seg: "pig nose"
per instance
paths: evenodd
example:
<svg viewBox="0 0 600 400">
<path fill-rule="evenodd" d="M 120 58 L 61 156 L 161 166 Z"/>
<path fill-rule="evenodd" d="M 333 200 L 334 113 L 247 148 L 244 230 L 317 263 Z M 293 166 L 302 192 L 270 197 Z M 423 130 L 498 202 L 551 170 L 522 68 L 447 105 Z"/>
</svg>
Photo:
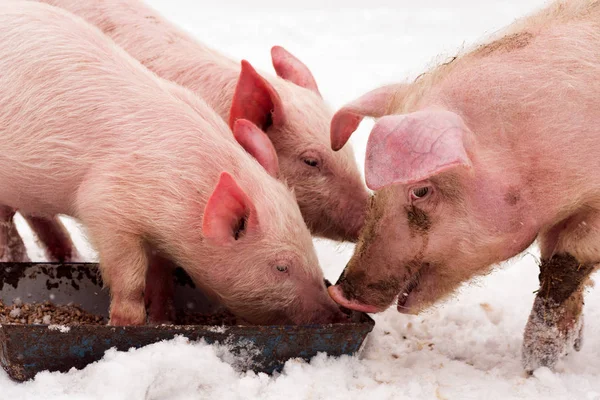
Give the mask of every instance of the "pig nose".
<svg viewBox="0 0 600 400">
<path fill-rule="evenodd" d="M 349 321 L 349 316 L 344 313 L 338 304 L 330 300 L 329 300 L 322 311 L 319 317 L 323 323 L 341 323 Z"/>
</svg>

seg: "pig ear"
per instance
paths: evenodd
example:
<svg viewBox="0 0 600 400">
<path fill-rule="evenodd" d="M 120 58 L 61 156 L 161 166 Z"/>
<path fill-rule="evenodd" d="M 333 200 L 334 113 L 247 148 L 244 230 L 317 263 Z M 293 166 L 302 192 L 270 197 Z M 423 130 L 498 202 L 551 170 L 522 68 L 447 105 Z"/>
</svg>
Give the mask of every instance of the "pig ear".
<svg viewBox="0 0 600 400">
<path fill-rule="evenodd" d="M 236 120 L 241 119 L 245 119 L 250 121 L 264 131 L 273 123 L 278 125 L 283 123 L 283 112 L 280 98 L 278 94 L 270 83 L 256 72 L 249 62 L 242 60 L 241 65 L 241 72 L 236 86 L 232 104 L 230 111 L 229 125 L 232 130 Z"/>
<path fill-rule="evenodd" d="M 393 184 L 407 184 L 417 182 L 458 166 L 471 167 L 471 162 L 467 154 L 464 143 L 465 136 L 470 132 L 459 115 L 448 111 L 422 111 L 405 115 L 386 116 L 380 119 L 374 127 L 368 139 L 365 166 L 365 173 L 367 185 L 371 190 L 378 190 L 385 186 Z"/>
<path fill-rule="evenodd" d="M 316 82 L 312 74 L 306 65 L 282 47 L 278 46 L 274 46 L 271 50 L 272 62 L 275 70 L 278 76 L 295 84 L 310 90 L 320 95 Z"/>
<path fill-rule="evenodd" d="M 381 117 L 387 114 L 390 105 L 393 99 L 400 97 L 405 93 L 409 85 L 405 84 L 391 84 L 374 90 L 349 103 L 336 112 L 332 119 L 330 129 L 331 148 L 336 151 L 340 150 L 346 143 L 352 134 L 357 128 L 364 117 Z"/>
<path fill-rule="evenodd" d="M 248 197 L 237 184 L 233 177 L 226 172 L 222 172 L 216 186 L 205 207 L 202 224 L 202 229 L 204 237 L 213 244 L 222 245 L 230 244 L 239 239 L 249 227 L 249 220 L 252 216 L 252 224 L 257 225 L 254 206 Z"/>
<path fill-rule="evenodd" d="M 261 164 L 270 175 L 277 178 L 279 170 L 278 159 L 277 155 L 272 143 L 265 133 L 248 120 L 242 119 L 238 119 L 234 124 L 233 130 L 234 136 L 238 143 Z"/>
</svg>

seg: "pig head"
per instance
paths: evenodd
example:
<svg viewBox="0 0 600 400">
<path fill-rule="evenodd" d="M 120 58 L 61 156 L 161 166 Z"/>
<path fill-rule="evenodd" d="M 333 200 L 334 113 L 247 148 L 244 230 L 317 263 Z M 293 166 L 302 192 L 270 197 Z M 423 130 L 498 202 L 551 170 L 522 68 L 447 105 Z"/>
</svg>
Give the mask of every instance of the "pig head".
<svg viewBox="0 0 600 400">
<path fill-rule="evenodd" d="M 495 158 L 504 156 L 480 148 L 475 136 L 458 114 L 440 107 L 434 107 L 403 115 L 385 116 L 377 122 L 368 141 L 365 167 L 367 186 L 375 191 L 365 226 L 354 254 L 337 285 L 329 288 L 330 293 L 337 302 L 348 308 L 368 312 L 384 311 L 398 295 L 398 312 L 416 313 L 447 295 L 472 276 L 485 273 L 491 264 L 504 260 L 521 252 L 532 243 L 538 233 L 535 223 L 526 218 L 529 205 L 521 199 L 522 194 L 510 181 L 510 173 L 501 169 L 494 170 Z M 352 127 L 332 132 L 346 134 Z"/>
<path fill-rule="evenodd" d="M 304 219 L 313 234 L 330 239 L 356 241 L 365 219 L 368 195 L 356 166 L 354 154 L 349 145 L 337 152 L 331 150 L 327 134 L 332 114 L 320 94 L 315 80 L 308 68 L 283 48 L 277 46 L 272 49 L 273 64 L 279 78 L 268 80 L 263 77 L 246 61 L 242 61 L 242 67 L 233 98 L 229 118 L 230 125 L 240 118 L 248 119 L 265 131 L 277 152 L 279 163 L 280 175 L 294 191 Z"/>
</svg>

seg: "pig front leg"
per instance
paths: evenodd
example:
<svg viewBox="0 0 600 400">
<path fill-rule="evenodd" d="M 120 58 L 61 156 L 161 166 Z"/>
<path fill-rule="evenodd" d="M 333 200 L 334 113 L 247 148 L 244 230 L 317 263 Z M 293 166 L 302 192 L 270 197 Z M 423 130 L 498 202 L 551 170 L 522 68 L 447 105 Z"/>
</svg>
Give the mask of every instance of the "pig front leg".
<svg viewBox="0 0 600 400">
<path fill-rule="evenodd" d="M 105 286 L 109 288 L 111 297 L 109 325 L 117 326 L 142 325 L 146 323 L 146 313 L 144 301 L 144 295 L 147 266 L 147 259 L 143 242 L 141 237 L 129 231 L 117 231 L 112 227 L 119 227 L 119 221 L 114 221 L 108 216 L 103 217 L 103 213 L 94 213 L 92 218 L 82 218 L 98 251 L 100 260 L 100 268 Z"/>
<path fill-rule="evenodd" d="M 46 253 L 47 260 L 55 262 L 72 262 L 80 259 L 79 255 L 72 241 L 69 233 L 57 216 L 51 219 L 31 216 L 23 216 L 41 243 Z"/>
<path fill-rule="evenodd" d="M 98 246 L 100 257 L 100 267 L 105 284 L 109 287 L 111 295 L 110 318 L 109 324 L 115 326 L 142 325 L 146 323 L 146 312 L 144 300 L 144 295 L 147 266 L 147 258 L 139 237 L 117 235 L 109 240 L 98 242 Z"/>
<path fill-rule="evenodd" d="M 578 351 L 582 345 L 584 291 L 590 275 L 595 269 L 600 258 L 600 217 L 594 209 L 589 208 L 563 221 L 540 235 L 540 246 L 542 258 L 539 277 L 540 285 L 525 331 L 523 346 L 523 363 L 526 370 L 530 372 L 541 366 L 553 368 L 559 359 L 574 349 Z"/>
<path fill-rule="evenodd" d="M 594 268 L 594 264 L 582 264 L 569 254 L 558 254 L 547 260 L 543 260 L 540 269 L 540 288 L 538 292 L 525 330 L 523 346 L 523 363 L 526 371 L 530 372 L 542 366 L 553 368 L 561 357 L 565 356 L 571 349 L 579 350 L 581 346 L 583 323 L 583 293 L 587 279 Z"/>
<path fill-rule="evenodd" d="M 24 243 L 17 230 L 13 219 L 15 212 L 12 208 L 4 206 L 0 206 L 0 262 L 30 262 Z"/>
</svg>

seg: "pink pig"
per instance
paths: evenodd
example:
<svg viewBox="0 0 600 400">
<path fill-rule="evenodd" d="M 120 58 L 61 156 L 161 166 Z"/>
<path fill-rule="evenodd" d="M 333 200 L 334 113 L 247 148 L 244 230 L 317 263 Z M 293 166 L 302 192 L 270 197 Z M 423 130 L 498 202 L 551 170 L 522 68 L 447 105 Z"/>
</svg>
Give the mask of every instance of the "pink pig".
<svg viewBox="0 0 600 400">
<path fill-rule="evenodd" d="M 313 234 L 337 240 L 356 240 L 365 219 L 368 195 L 358 171 L 352 150 L 349 145 L 337 153 L 330 148 L 329 126 L 332 114 L 322 98 L 312 74 L 305 65 L 281 47 L 273 47 L 271 55 L 278 77 L 260 74 L 245 60 L 240 64 L 198 42 L 192 37 L 160 16 L 157 12 L 138 0 L 41 0 L 68 10 L 95 25 L 148 68 L 163 78 L 173 81 L 192 90 L 209 104 L 231 127 L 240 118 L 249 120 L 266 132 L 277 152 L 280 175 L 294 191 L 303 216 Z"/>
<path fill-rule="evenodd" d="M 265 171 L 275 164 L 275 152 L 266 136 L 248 120 L 238 120 L 234 125 L 235 133 L 248 152 L 264 163 L 263 167 L 238 145 L 223 121 L 208 106 L 189 91 L 155 76 L 92 26 L 61 9 L 37 3 L 7 1 L 0 6 L 0 164 L 0 205 L 49 218 L 62 213 L 82 220 L 100 254 L 102 274 L 111 291 L 111 325 L 141 324 L 145 322 L 144 292 L 148 245 L 184 268 L 197 284 L 242 318 L 255 323 L 299 323 L 332 321 L 343 318 L 339 307 L 328 297 L 310 235 L 294 198 L 288 188 Z"/>
<path fill-rule="evenodd" d="M 540 366 L 553 367 L 562 355 L 581 346 L 583 291 L 600 258 L 600 112 L 600 50 L 600 1 L 561 1 L 534 15 L 514 24 L 495 41 L 479 47 L 419 77 L 414 83 L 380 88 L 343 107 L 332 120 L 332 147 L 341 148 L 364 116 L 381 117 L 370 134 L 366 158 L 366 185 L 376 191 L 356 250 L 337 286 L 329 287 L 332 298 L 346 307 L 374 313 L 386 309 L 398 295 L 397 311 L 414 314 L 452 293 L 459 285 L 474 276 L 489 273 L 493 265 L 521 253 L 538 238 L 541 250 L 540 287 L 526 328 L 523 349 L 524 367 L 530 371 Z"/>
</svg>

